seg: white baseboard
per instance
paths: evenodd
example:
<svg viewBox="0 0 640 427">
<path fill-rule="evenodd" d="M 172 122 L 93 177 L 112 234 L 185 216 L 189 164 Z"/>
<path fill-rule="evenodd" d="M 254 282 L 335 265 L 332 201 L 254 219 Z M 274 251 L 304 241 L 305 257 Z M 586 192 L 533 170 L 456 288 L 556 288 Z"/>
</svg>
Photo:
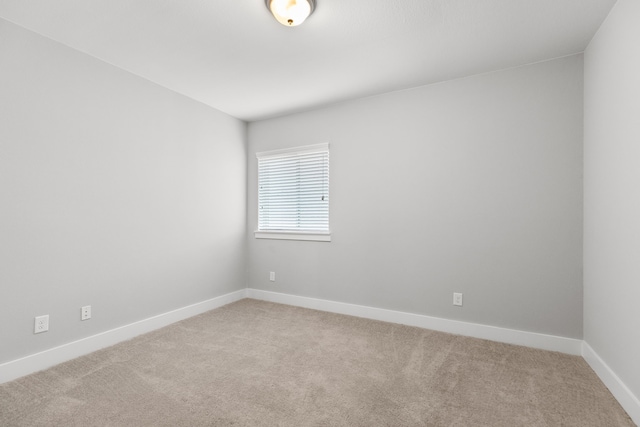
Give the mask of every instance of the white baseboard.
<svg viewBox="0 0 640 427">
<path fill-rule="evenodd" d="M 554 351 L 575 355 L 581 355 L 582 346 L 582 340 L 522 331 L 472 323 L 458 321 L 409 313 L 312 298 L 272 292 L 249 288 L 246 297 L 256 299 L 330 312 L 424 328 L 460 335 Z"/>
<path fill-rule="evenodd" d="M 640 425 L 640 401 L 589 345 L 581 340 L 496 327 L 390 310 L 319 299 L 272 292 L 249 288 L 237 291 L 155 316 L 12 361 L 0 364 L 0 384 L 10 381 L 135 337 L 185 319 L 245 298 L 250 298 L 342 314 L 424 328 L 466 336 L 554 351 L 575 355 L 581 355 L 588 363 L 636 424 Z"/>
<path fill-rule="evenodd" d="M 619 378 L 615 373 L 593 349 L 587 342 L 583 342 L 582 349 L 582 355 L 583 357 L 621 405 L 636 424 L 640 426 L 640 401 Z"/>
<path fill-rule="evenodd" d="M 176 322 L 208 311 L 239 300 L 246 297 L 246 288 L 238 291 L 227 294 L 152 317 L 72 342 L 15 360 L 0 364 L 0 384 L 47 368 L 132 338 L 139 335 L 155 330 Z"/>
</svg>

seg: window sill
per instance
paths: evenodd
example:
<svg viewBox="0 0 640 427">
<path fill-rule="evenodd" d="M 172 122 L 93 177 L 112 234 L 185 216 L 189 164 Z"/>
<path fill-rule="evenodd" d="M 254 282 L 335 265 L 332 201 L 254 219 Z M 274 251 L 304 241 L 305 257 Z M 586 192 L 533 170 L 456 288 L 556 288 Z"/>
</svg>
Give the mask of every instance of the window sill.
<svg viewBox="0 0 640 427">
<path fill-rule="evenodd" d="M 255 231 L 254 235 L 256 239 L 267 239 L 290 240 L 314 241 L 331 242 L 331 234 L 328 232 L 321 233 L 305 232 L 272 231 Z"/>
</svg>

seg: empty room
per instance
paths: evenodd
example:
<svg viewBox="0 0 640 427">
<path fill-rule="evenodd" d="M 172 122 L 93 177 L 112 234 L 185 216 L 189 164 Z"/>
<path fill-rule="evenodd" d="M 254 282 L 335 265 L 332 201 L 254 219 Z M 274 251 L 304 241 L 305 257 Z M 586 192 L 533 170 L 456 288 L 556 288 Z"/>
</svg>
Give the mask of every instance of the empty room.
<svg viewBox="0 0 640 427">
<path fill-rule="evenodd" d="M 179 0 L 0 0 L 0 426 L 634 426 L 640 424 L 640 43 L 639 0 Z"/>
</svg>

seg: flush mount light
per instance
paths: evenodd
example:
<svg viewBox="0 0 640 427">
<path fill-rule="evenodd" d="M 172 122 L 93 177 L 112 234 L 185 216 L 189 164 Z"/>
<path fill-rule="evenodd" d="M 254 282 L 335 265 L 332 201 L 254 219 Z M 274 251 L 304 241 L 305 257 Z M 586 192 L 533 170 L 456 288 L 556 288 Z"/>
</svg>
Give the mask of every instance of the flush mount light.
<svg viewBox="0 0 640 427">
<path fill-rule="evenodd" d="M 278 22 L 286 26 L 295 26 L 299 25 L 312 14 L 315 8 L 315 0 L 265 0 L 266 5 Z"/>
</svg>

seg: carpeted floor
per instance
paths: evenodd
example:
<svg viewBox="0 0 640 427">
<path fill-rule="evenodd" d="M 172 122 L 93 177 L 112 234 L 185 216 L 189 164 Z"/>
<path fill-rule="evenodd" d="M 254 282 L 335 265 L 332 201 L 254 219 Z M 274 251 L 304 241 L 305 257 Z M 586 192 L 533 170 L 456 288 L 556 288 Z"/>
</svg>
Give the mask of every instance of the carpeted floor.
<svg viewBox="0 0 640 427">
<path fill-rule="evenodd" d="M 398 325 L 246 299 L 134 339 L 0 386 L 0 426 L 484 426 L 631 426 L 635 425 L 582 358 Z"/>
</svg>

